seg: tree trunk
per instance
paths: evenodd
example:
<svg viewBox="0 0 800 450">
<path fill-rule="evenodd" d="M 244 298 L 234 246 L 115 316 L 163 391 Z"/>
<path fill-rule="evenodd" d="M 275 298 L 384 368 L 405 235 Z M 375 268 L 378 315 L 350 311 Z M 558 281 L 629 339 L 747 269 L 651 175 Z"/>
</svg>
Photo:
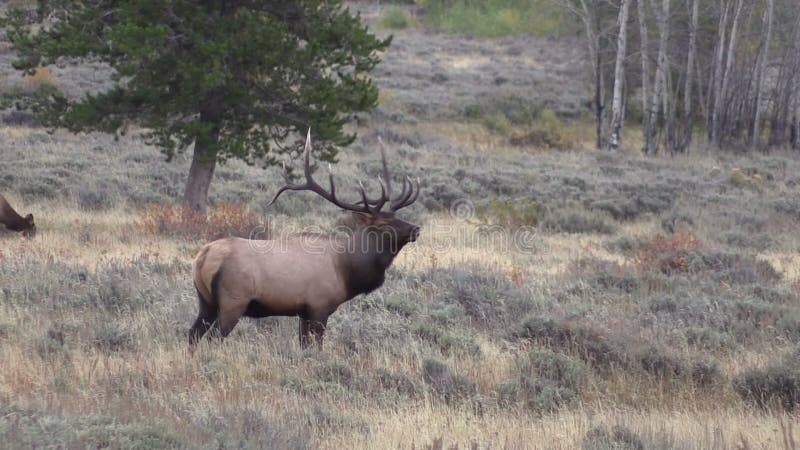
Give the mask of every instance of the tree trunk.
<svg viewBox="0 0 800 450">
<path fill-rule="evenodd" d="M 641 76 L 642 80 L 641 94 L 642 98 L 642 127 L 644 144 L 643 153 L 647 154 L 651 154 L 653 149 L 653 144 L 649 112 L 650 110 L 650 79 L 649 56 L 649 40 L 647 26 L 647 20 L 645 8 L 645 0 L 637 0 L 637 6 L 640 34 L 642 72 Z"/>
<path fill-rule="evenodd" d="M 662 0 L 662 10 L 659 20 L 659 58 L 657 72 L 662 78 L 661 97 L 663 120 L 665 148 L 669 150 L 671 154 L 674 153 L 674 105 L 671 101 L 672 95 L 672 80 L 669 69 L 668 48 L 670 29 L 670 0 Z"/>
<path fill-rule="evenodd" d="M 659 46 L 656 64 L 655 81 L 650 103 L 649 118 L 649 123 L 652 135 L 650 139 L 654 140 L 667 118 L 668 108 L 668 103 L 666 90 L 667 52 L 668 38 L 669 0 L 662 0 L 662 4 L 661 13 L 657 13 L 657 17 L 659 29 Z M 653 154 L 657 153 L 658 149 L 658 145 L 655 141 L 653 144 Z M 659 120 L 659 111 L 661 111 L 661 116 L 662 120 Z M 655 4 L 653 9 L 657 11 Z"/>
<path fill-rule="evenodd" d="M 725 0 L 720 0 L 720 20 L 718 24 L 718 28 L 713 78 L 709 84 L 710 92 L 709 99 L 707 128 L 709 144 L 713 146 L 716 139 L 715 132 L 714 132 L 718 118 L 717 102 L 721 97 L 722 78 L 726 45 L 727 25 L 730 4 L 725 2 Z"/>
<path fill-rule="evenodd" d="M 765 12 L 763 21 L 765 30 L 762 30 L 762 38 L 755 76 L 756 91 L 755 98 L 753 119 L 750 131 L 749 149 L 752 151 L 757 147 L 761 128 L 760 123 L 761 117 L 761 104 L 764 78 L 768 59 L 771 36 L 774 5 L 774 0 L 766 0 L 767 8 Z"/>
<path fill-rule="evenodd" d="M 775 82 L 776 85 L 772 99 L 773 107 L 771 122 L 769 144 L 772 148 L 787 144 L 787 132 L 792 130 L 792 119 L 794 115 L 794 108 L 796 97 L 795 91 L 799 86 L 797 73 L 800 69 L 800 48 L 797 44 L 800 39 L 800 13 L 798 13 L 794 23 L 790 40 L 794 45 L 786 46 L 783 51 L 779 73 Z M 788 136 L 790 146 L 794 143 L 792 136 Z"/>
<path fill-rule="evenodd" d="M 596 130 L 596 148 L 603 149 L 606 145 L 606 140 L 604 135 L 605 123 L 605 81 L 603 73 L 602 58 L 600 36 L 600 12 L 596 10 L 594 16 L 590 11 L 588 6 L 585 0 L 580 0 L 580 11 L 575 11 L 581 18 L 585 27 L 587 38 L 590 59 L 592 63 L 595 90 L 594 95 Z"/>
<path fill-rule="evenodd" d="M 196 212 L 205 214 L 207 210 L 207 201 L 209 188 L 211 183 L 216 165 L 216 152 L 213 145 L 209 145 L 198 140 L 194 145 L 193 157 L 182 203 L 183 207 Z"/>
<path fill-rule="evenodd" d="M 727 59 L 725 63 L 725 69 L 722 76 L 722 81 L 719 95 L 715 100 L 714 116 L 712 130 L 712 145 L 717 149 L 720 145 L 721 123 L 724 112 L 723 108 L 729 92 L 729 85 L 732 74 L 733 61 L 735 57 L 736 42 L 737 38 L 739 20 L 743 4 L 743 0 L 737 0 L 737 3 L 731 28 L 730 37 L 728 44 Z"/>
<path fill-rule="evenodd" d="M 684 152 L 688 151 L 692 141 L 693 127 L 692 119 L 693 119 L 692 93 L 693 87 L 692 83 L 694 71 L 699 10 L 699 0 L 692 0 L 692 12 L 689 33 L 688 53 L 687 57 L 686 76 L 684 91 L 682 137 L 679 147 L 679 151 Z"/>
<path fill-rule="evenodd" d="M 622 100 L 622 91 L 624 76 L 624 65 L 626 54 L 628 13 L 631 0 L 622 0 L 618 19 L 619 31 L 617 42 L 617 52 L 615 66 L 615 73 L 612 103 L 612 112 L 610 142 L 610 150 L 617 151 L 621 144 L 621 134 L 623 125 Z"/>
</svg>

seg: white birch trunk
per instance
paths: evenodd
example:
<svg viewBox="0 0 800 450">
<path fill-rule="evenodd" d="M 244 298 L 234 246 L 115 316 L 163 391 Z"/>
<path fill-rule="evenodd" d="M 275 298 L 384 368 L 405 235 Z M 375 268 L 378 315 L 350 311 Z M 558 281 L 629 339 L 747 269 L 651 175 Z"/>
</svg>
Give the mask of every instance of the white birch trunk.
<svg viewBox="0 0 800 450">
<path fill-rule="evenodd" d="M 749 150 L 754 150 L 758 145 L 760 135 L 761 107 L 764 78 L 769 55 L 769 48 L 771 37 L 774 6 L 774 0 L 766 0 L 767 8 L 764 14 L 764 28 L 762 31 L 762 38 L 760 47 L 759 58 L 757 64 L 755 86 L 756 91 L 753 120 L 750 132 Z"/>
<path fill-rule="evenodd" d="M 621 136 L 623 124 L 622 103 L 622 92 L 624 76 L 624 66 L 626 54 L 628 13 L 631 0 L 622 0 L 620 6 L 618 21 L 619 31 L 617 42 L 617 52 L 615 66 L 615 73 L 612 103 L 612 111 L 610 141 L 610 150 L 617 151 L 621 145 Z"/>
</svg>

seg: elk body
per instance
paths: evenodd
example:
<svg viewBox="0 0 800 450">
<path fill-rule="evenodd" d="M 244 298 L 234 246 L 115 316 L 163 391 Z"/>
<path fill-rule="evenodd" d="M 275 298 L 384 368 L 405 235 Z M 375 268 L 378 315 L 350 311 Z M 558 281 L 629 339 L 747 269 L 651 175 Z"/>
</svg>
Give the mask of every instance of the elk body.
<svg viewBox="0 0 800 450">
<path fill-rule="evenodd" d="M 413 203 L 419 195 L 419 186 L 406 177 L 401 194 L 392 200 L 390 179 L 384 154 L 380 197 L 374 200 L 367 197 L 362 184 L 360 188 L 361 202 L 347 204 L 336 197 L 333 176 L 330 174 L 330 187 L 327 191 L 313 179 L 310 166 L 310 133 L 305 146 L 305 184 L 288 184 L 279 189 L 270 203 L 275 202 L 282 193 L 288 190 L 310 190 L 351 214 L 345 221 L 345 232 L 329 234 L 302 233 L 271 241 L 256 241 L 237 238 L 226 238 L 207 244 L 196 257 L 193 276 L 199 303 L 199 314 L 189 333 L 189 342 L 192 347 L 211 328 L 223 339 L 231 332 L 241 317 L 300 316 L 299 339 L 302 348 L 307 348 L 314 339 L 321 349 L 328 317 L 342 304 L 358 295 L 371 292 L 383 284 L 386 271 L 402 248 L 419 237 L 419 227 L 395 217 L 395 212 Z"/>
<path fill-rule="evenodd" d="M 28 214 L 24 217 L 21 216 L 16 212 L 3 195 L 0 195 L 0 224 L 3 224 L 9 230 L 17 232 L 24 236 L 34 237 L 36 233 L 36 228 L 32 214 Z"/>
</svg>

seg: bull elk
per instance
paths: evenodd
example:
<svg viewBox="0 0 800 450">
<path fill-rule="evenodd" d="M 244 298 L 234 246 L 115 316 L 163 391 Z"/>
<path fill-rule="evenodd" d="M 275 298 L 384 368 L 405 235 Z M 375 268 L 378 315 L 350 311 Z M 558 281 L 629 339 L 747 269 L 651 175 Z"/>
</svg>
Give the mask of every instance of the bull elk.
<svg viewBox="0 0 800 450">
<path fill-rule="evenodd" d="M 210 328 L 223 339 L 231 332 L 242 316 L 256 318 L 271 316 L 299 316 L 299 336 L 301 349 L 309 347 L 313 338 L 321 350 L 328 318 L 339 306 L 358 295 L 371 292 L 384 284 L 385 272 L 403 247 L 418 238 L 420 227 L 395 217 L 397 211 L 414 203 L 419 195 L 419 183 L 405 176 L 401 193 L 393 198 L 389 173 L 383 152 L 383 178 L 379 177 L 380 197 L 374 200 L 367 196 L 363 184 L 359 183 L 361 200 L 350 204 L 337 198 L 333 175 L 329 174 L 330 187 L 327 191 L 313 179 L 311 171 L 311 143 L 310 131 L 305 144 L 304 164 L 305 184 L 296 184 L 289 182 L 278 190 L 269 204 L 273 204 L 284 191 L 311 191 L 351 214 L 345 220 L 347 232 L 326 234 L 312 233 L 293 234 L 275 241 L 255 241 L 232 237 L 215 241 L 203 247 L 195 259 L 193 277 L 199 303 L 199 313 L 188 335 L 191 349 Z"/>
<path fill-rule="evenodd" d="M 0 194 L 0 224 L 3 224 L 9 230 L 17 232 L 24 237 L 33 237 L 36 233 L 36 228 L 32 214 L 28 214 L 24 217 L 20 216 L 11 206 L 4 196 Z"/>
</svg>

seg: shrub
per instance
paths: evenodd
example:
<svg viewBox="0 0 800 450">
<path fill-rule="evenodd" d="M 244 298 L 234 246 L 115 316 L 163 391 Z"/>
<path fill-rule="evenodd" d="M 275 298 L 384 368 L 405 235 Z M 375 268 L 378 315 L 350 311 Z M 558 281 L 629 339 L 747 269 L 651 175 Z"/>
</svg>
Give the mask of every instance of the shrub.
<svg viewBox="0 0 800 450">
<path fill-rule="evenodd" d="M 610 430 L 605 426 L 598 426 L 589 431 L 585 436 L 582 443 L 581 450 L 644 450 L 645 447 L 641 439 L 636 433 L 625 427 L 617 425 Z"/>
<path fill-rule="evenodd" d="M 765 369 L 751 369 L 736 377 L 733 381 L 734 390 L 744 399 L 762 408 L 780 407 L 792 412 L 800 406 L 800 368 L 787 364 L 779 364 Z"/>
<path fill-rule="evenodd" d="M 721 333 L 711 328 L 703 327 L 691 327 L 686 329 L 686 333 L 687 343 L 701 350 L 716 351 L 728 349 L 732 349 L 735 343 L 729 334 Z"/>
<path fill-rule="evenodd" d="M 43 87 L 58 85 L 58 80 L 48 67 L 37 67 L 32 74 L 25 74 L 22 81 L 22 87 L 24 92 L 29 93 L 33 93 L 39 90 Z"/>
<path fill-rule="evenodd" d="M 424 340 L 429 342 L 439 348 L 442 353 L 447 356 L 462 355 L 477 356 L 481 355 L 481 349 L 475 341 L 473 336 L 469 335 L 443 331 L 441 326 L 436 325 L 422 324 L 416 328 L 415 333 Z"/>
<path fill-rule="evenodd" d="M 757 173 L 749 174 L 739 168 L 733 168 L 730 173 L 729 181 L 732 185 L 740 188 L 744 188 L 756 190 L 761 190 L 763 183 L 763 179 L 760 174 Z"/>
<path fill-rule="evenodd" d="M 639 364 L 644 371 L 658 378 L 666 380 L 674 379 L 683 375 L 686 368 L 681 360 L 658 347 L 653 346 L 649 346 L 644 349 L 639 351 L 637 358 Z"/>
<path fill-rule="evenodd" d="M 458 374 L 453 373 L 451 369 L 443 362 L 431 358 L 423 360 L 423 379 L 435 393 L 439 395 L 447 402 L 453 402 L 466 399 L 473 396 L 477 392 L 477 387 L 475 383 L 467 378 Z"/>
<path fill-rule="evenodd" d="M 476 215 L 483 223 L 491 225 L 497 225 L 511 229 L 523 226 L 533 226 L 537 225 L 539 215 L 537 202 L 527 199 L 505 200 L 493 199 L 478 205 L 476 209 Z"/>
<path fill-rule="evenodd" d="M 516 318 L 530 311 L 534 305 L 523 290 L 512 280 L 503 274 L 495 273 L 485 267 L 472 266 L 455 269 L 441 269 L 436 272 L 437 283 L 443 291 L 442 299 L 449 305 L 455 305 L 471 319 L 478 323 L 486 325 L 509 318 Z"/>
<path fill-rule="evenodd" d="M 526 319 L 511 335 L 511 339 L 526 339 L 535 341 L 550 348 L 572 352 L 576 354 L 589 364 L 595 367 L 606 369 L 626 364 L 626 357 L 622 349 L 613 344 L 604 334 L 588 326 L 568 321 L 557 322 L 551 319 L 534 316 Z"/>
<path fill-rule="evenodd" d="M 147 233 L 186 237 L 201 237 L 206 240 L 213 240 L 230 236 L 249 238 L 256 232 L 267 230 L 265 221 L 243 204 L 222 202 L 216 205 L 207 216 L 201 214 L 194 211 L 185 211 L 180 207 L 176 207 L 169 203 L 151 203 L 139 212 L 139 218 L 133 222 L 136 229 Z M 267 236 L 257 236 L 262 240 Z"/>
<path fill-rule="evenodd" d="M 575 146 L 574 142 L 571 138 L 566 126 L 560 117 L 552 109 L 542 109 L 538 114 L 534 122 L 534 129 L 524 134 L 510 137 L 509 144 L 516 146 L 529 146 L 552 149 L 565 150 Z"/>
<path fill-rule="evenodd" d="M 544 1 L 502 0 L 490 0 L 479 2 L 473 2 L 466 0 L 423 0 L 423 5 L 428 19 L 435 28 L 452 33 L 463 33 L 483 37 L 496 37 L 524 33 L 529 33 L 537 35 L 551 35 L 563 32 L 562 11 L 554 5 Z"/>
<path fill-rule="evenodd" d="M 404 29 L 412 26 L 414 20 L 408 10 L 400 6 L 394 5 L 390 5 L 382 14 L 379 22 L 382 27 L 390 29 Z"/>
<path fill-rule="evenodd" d="M 523 377 L 544 380 L 557 386 L 571 389 L 576 392 L 580 391 L 585 385 L 588 377 L 588 368 L 581 362 L 561 353 L 557 353 L 549 349 L 533 350 L 523 357 L 517 359 L 517 369 Z"/>
<path fill-rule="evenodd" d="M 207 448 L 231 449 L 236 448 L 251 449 L 276 448 L 290 450 L 304 450 L 313 448 L 310 441 L 309 421 L 299 417 L 276 417 L 255 409 L 247 408 L 238 408 L 229 410 L 215 411 L 205 416 L 193 419 L 192 425 L 196 427 L 199 435 Z M 181 447 L 198 447 L 190 445 L 185 445 Z M 311 413 L 316 414 L 316 410 Z"/>
<path fill-rule="evenodd" d="M 494 132 L 500 134 L 505 134 L 509 132 L 512 127 L 512 122 L 504 113 L 495 113 L 489 114 L 483 117 L 483 124 L 489 131 Z"/>
<path fill-rule="evenodd" d="M 105 351 L 116 352 L 135 349 L 136 343 L 131 332 L 121 327 L 116 322 L 103 321 L 95 326 L 92 344 L 97 348 Z"/>
<path fill-rule="evenodd" d="M 633 262 L 640 270 L 649 271 L 659 271 L 668 275 L 676 273 L 685 273 L 689 271 L 690 254 L 702 248 L 702 243 L 691 231 L 679 231 L 668 236 L 658 234 L 642 244 L 633 257 Z"/>
<path fill-rule="evenodd" d="M 316 378 L 322 382 L 331 383 L 337 383 L 348 388 L 356 388 L 359 381 L 351 368 L 345 365 L 338 363 L 329 362 L 322 365 L 316 372 Z"/>
<path fill-rule="evenodd" d="M 616 232 L 616 226 L 609 220 L 609 216 L 605 213 L 598 211 L 589 211 L 582 207 L 570 206 L 565 206 L 561 207 L 544 209 L 543 219 L 540 224 L 545 229 L 549 231 L 573 234 L 589 233 L 610 234 Z"/>
<path fill-rule="evenodd" d="M 416 383 L 411 378 L 404 374 L 400 373 L 391 372 L 384 369 L 379 369 L 376 374 L 377 380 L 382 389 L 393 391 L 404 396 L 414 398 L 420 395 L 420 389 Z"/>
<path fill-rule="evenodd" d="M 0 410 L 0 440 L 13 448 L 105 448 L 110 447 L 127 449 L 174 448 L 184 447 L 178 437 L 161 425 L 145 422 L 122 422 L 114 418 L 96 416 L 50 415 L 13 407 Z"/>
<path fill-rule="evenodd" d="M 107 209 L 112 205 L 111 197 L 106 187 L 96 186 L 91 187 L 87 186 L 82 186 L 78 189 L 77 196 L 78 204 L 82 209 L 92 211 L 98 211 Z"/>
</svg>

